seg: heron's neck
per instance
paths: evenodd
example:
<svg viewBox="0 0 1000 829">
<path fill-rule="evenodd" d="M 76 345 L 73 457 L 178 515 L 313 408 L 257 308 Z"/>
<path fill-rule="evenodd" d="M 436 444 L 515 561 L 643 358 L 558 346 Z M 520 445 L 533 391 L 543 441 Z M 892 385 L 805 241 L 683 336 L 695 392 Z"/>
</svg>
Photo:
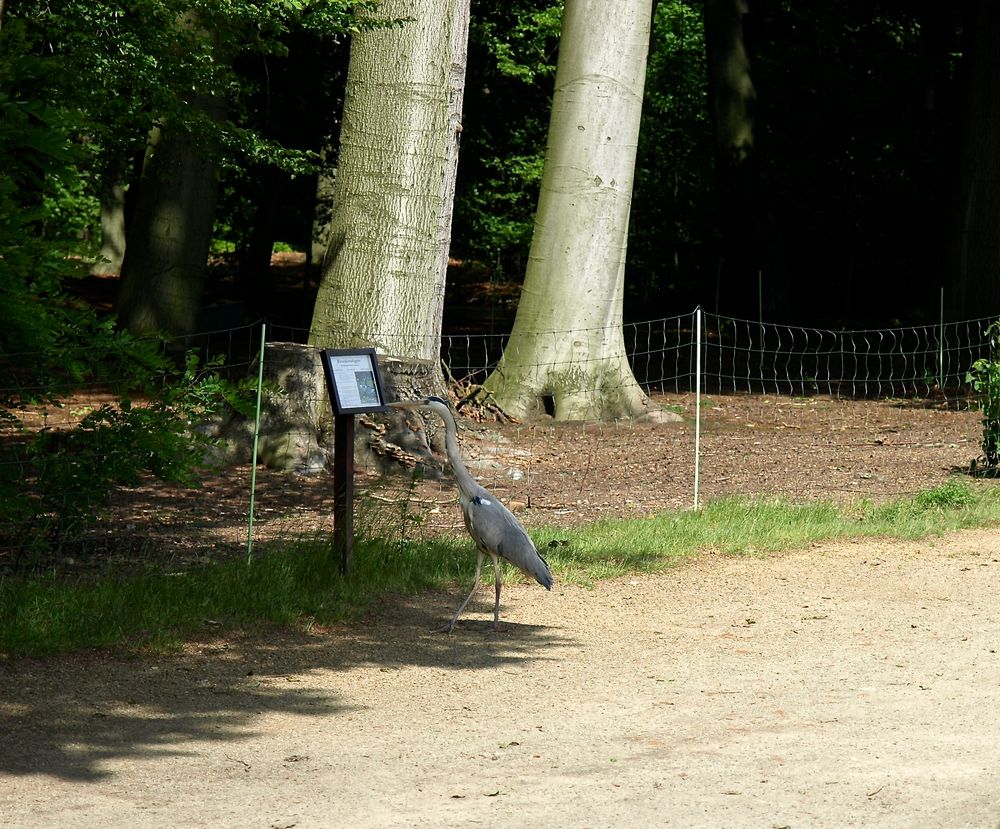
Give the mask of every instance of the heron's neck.
<svg viewBox="0 0 1000 829">
<path fill-rule="evenodd" d="M 471 491 L 471 488 L 478 485 L 464 463 L 462 459 L 458 444 L 456 427 L 452 423 L 445 421 L 446 431 L 445 437 L 446 451 L 456 479 L 461 489 Z"/>
</svg>

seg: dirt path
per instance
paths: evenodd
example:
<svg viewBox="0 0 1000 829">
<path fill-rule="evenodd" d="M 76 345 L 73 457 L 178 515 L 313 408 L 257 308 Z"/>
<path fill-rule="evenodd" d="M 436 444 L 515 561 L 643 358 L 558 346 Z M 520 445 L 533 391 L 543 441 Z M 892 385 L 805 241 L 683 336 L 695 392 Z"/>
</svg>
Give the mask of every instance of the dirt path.
<svg viewBox="0 0 1000 829">
<path fill-rule="evenodd" d="M 20 827 L 399 827 L 408 826 L 685 827 L 995 827 L 1000 817 L 1000 532 L 982 530 L 916 544 L 856 542 L 761 560 L 707 556 L 670 573 L 581 587 L 558 585 L 552 594 L 521 584 L 505 592 L 506 633 L 489 635 L 486 599 L 452 637 L 425 632 L 447 615 L 454 596 L 431 595 L 384 605 L 366 625 L 314 635 L 206 645 L 184 656 L 154 660 L 78 657 L 0 664 L 0 825 Z"/>
</svg>

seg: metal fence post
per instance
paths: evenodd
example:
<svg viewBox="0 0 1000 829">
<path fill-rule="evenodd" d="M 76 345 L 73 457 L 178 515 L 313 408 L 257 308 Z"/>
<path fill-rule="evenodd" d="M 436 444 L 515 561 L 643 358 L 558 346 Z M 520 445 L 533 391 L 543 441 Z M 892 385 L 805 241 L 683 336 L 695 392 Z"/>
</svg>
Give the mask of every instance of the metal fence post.
<svg viewBox="0 0 1000 829">
<path fill-rule="evenodd" d="M 702 310 L 699 305 L 695 310 L 695 404 L 695 447 L 694 470 L 694 497 L 693 506 L 696 511 L 699 507 L 700 471 L 700 425 L 702 368 L 701 361 L 702 321 Z"/>
<path fill-rule="evenodd" d="M 261 322 L 261 340 L 259 358 L 255 417 L 252 449 L 251 470 L 250 499 L 248 525 L 247 558 L 248 562 L 252 559 L 256 474 L 262 395 L 264 359 L 266 340 L 266 324 Z"/>
</svg>

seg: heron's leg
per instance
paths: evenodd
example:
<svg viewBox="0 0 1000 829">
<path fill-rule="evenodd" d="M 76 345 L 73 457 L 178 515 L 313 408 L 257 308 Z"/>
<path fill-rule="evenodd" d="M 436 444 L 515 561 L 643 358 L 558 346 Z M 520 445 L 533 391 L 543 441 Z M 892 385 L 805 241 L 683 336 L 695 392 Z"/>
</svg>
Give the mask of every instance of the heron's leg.
<svg viewBox="0 0 1000 829">
<path fill-rule="evenodd" d="M 491 555 L 495 576 L 495 596 L 494 619 L 494 631 L 499 633 L 499 612 L 501 589 L 501 572 L 499 558 L 495 555 Z"/>
<path fill-rule="evenodd" d="M 475 571 L 475 575 L 472 587 L 469 593 L 455 612 L 448 624 L 440 629 L 442 631 L 446 630 L 450 633 L 453 629 L 459 616 L 475 593 L 479 585 L 481 573 L 481 569 L 484 558 L 484 554 L 481 550 L 477 550 L 477 561 Z"/>
</svg>

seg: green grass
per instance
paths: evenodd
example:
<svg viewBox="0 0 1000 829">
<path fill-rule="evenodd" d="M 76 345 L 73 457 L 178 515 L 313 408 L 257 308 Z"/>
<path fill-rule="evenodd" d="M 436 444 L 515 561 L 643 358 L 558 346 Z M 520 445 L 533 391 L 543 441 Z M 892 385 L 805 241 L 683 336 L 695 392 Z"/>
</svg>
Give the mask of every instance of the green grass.
<svg viewBox="0 0 1000 829">
<path fill-rule="evenodd" d="M 0 654 L 12 655 L 57 653 L 89 647 L 114 647 L 168 649 L 204 632 L 329 623 L 357 618 L 380 596 L 448 588 L 470 577 L 474 559 L 470 542 L 464 536 L 423 541 L 359 540 L 355 549 L 355 567 L 350 579 L 343 579 L 327 543 L 301 543 L 263 550 L 251 563 L 232 561 L 175 573 L 154 572 L 126 577 L 71 581 L 57 577 L 0 580 Z M 845 510 L 828 503 L 798 505 L 772 500 L 724 499 L 695 512 L 667 513 L 648 519 L 597 522 L 577 529 L 538 528 L 531 533 L 560 581 L 585 584 L 638 571 L 660 571 L 704 549 L 742 555 L 762 555 L 825 540 L 877 536 L 916 539 L 953 530 L 1000 524 L 1000 488 L 953 479 L 937 488 L 877 507 L 865 501 Z"/>
<path fill-rule="evenodd" d="M 1000 524 L 1000 489 L 951 480 L 936 488 L 878 506 L 863 501 L 846 510 L 827 502 L 798 505 L 782 500 L 728 498 L 711 503 L 698 512 L 665 513 L 649 519 L 599 522 L 576 530 L 542 530 L 533 534 L 543 553 L 566 580 L 585 582 L 640 571 L 654 572 L 669 567 L 698 550 L 713 550 L 728 554 L 763 555 L 827 540 L 868 537 L 891 537 L 917 539 L 959 529 Z"/>
</svg>

